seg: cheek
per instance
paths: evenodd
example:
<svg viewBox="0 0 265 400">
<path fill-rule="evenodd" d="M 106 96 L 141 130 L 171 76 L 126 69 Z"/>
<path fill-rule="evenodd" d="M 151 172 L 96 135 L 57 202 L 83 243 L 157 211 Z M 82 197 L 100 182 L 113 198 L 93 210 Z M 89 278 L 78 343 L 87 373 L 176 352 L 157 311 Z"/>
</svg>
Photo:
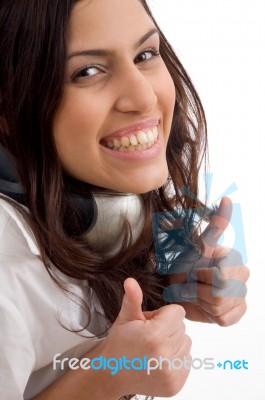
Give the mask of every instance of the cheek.
<svg viewBox="0 0 265 400">
<path fill-rule="evenodd" d="M 68 134 L 72 136 L 73 138 L 80 133 L 89 125 L 95 120 L 91 115 L 95 115 L 95 107 L 88 103 L 84 97 L 74 97 L 68 96 L 62 103 L 56 115 L 54 123 L 54 128 L 55 136 L 59 137 Z"/>
<path fill-rule="evenodd" d="M 79 91 L 78 96 L 73 93 L 68 93 L 63 100 L 55 117 L 53 126 L 56 145 L 59 152 L 69 152 L 73 153 L 73 150 L 79 149 L 86 145 L 92 145 L 97 139 L 100 128 L 102 114 L 102 104 L 98 104 L 94 101 L 91 101 L 91 96 L 88 98 L 84 93 L 84 95 Z"/>
<path fill-rule="evenodd" d="M 169 110 L 169 111 L 172 115 L 175 107 L 176 97 L 176 91 L 174 83 L 171 76 L 168 71 L 167 84 L 167 89 L 165 92 L 165 101 Z"/>
<path fill-rule="evenodd" d="M 159 83 L 158 89 L 159 97 L 159 101 L 161 105 L 162 106 L 166 117 L 169 121 L 170 125 L 171 126 L 174 109 L 175 105 L 176 97 L 176 92 L 174 83 L 170 74 L 165 65 L 164 66 L 163 70 L 162 70 L 158 81 Z"/>
</svg>

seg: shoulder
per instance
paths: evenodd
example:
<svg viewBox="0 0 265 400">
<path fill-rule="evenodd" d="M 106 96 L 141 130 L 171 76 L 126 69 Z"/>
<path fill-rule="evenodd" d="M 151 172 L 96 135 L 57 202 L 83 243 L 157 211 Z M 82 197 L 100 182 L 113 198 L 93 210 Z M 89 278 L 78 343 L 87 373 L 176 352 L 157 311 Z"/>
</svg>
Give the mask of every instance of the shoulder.
<svg viewBox="0 0 265 400">
<path fill-rule="evenodd" d="M 53 283 L 41 259 L 39 251 L 33 233 L 20 212 L 4 198 L 0 198 L 0 293 L 8 299 L 14 304 L 23 312 L 26 304 L 36 304 L 40 301 L 48 301 L 48 295 L 44 296 L 43 295 L 53 290 Z"/>
<path fill-rule="evenodd" d="M 8 201 L 8 199 L 1 195 L 0 200 L 0 263 L 10 259 L 31 259 L 40 255 L 40 253 L 35 239 L 33 233 L 20 212 L 15 209 Z"/>
<path fill-rule="evenodd" d="M 6 199 L 0 198 L 0 294 L 4 296 L 23 311 L 24 306 L 27 302 L 31 303 L 33 301 L 36 305 L 37 300 L 40 296 L 40 292 L 47 292 L 52 283 L 50 278 L 42 262 L 38 248 L 33 233 L 20 212 L 11 204 Z"/>
<path fill-rule="evenodd" d="M 84 318 L 82 310 L 65 291 L 58 287 L 53 278 L 68 288 L 75 297 L 83 299 L 88 302 L 92 312 L 95 311 L 101 315 L 105 315 L 104 314 L 87 281 L 81 281 L 64 275 L 51 264 L 48 272 L 43 262 L 34 236 L 29 226 L 21 214 L 6 200 L 0 197 L 0 293 L 15 305 L 30 325 L 36 327 L 38 319 L 41 327 L 45 321 L 50 324 L 51 320 L 51 316 L 59 312 L 63 320 L 68 324 L 70 320 L 78 320 L 78 330 L 81 326 L 81 319 Z M 29 310 L 34 311 L 29 313 Z M 34 322 L 32 319 L 34 315 Z"/>
</svg>

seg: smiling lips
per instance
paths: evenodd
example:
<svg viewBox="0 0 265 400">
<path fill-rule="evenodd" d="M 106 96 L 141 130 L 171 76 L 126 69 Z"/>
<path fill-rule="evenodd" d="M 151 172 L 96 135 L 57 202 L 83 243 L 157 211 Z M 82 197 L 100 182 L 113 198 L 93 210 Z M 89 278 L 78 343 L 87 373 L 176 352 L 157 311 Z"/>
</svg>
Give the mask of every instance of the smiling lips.
<svg viewBox="0 0 265 400">
<path fill-rule="evenodd" d="M 150 148 L 157 142 L 158 136 L 158 126 L 153 126 L 155 127 L 151 127 L 144 129 L 140 130 L 137 132 L 131 133 L 126 136 L 122 136 L 122 137 L 105 140 L 103 139 L 101 143 L 104 146 L 112 150 L 122 152 L 127 152 L 142 151 Z"/>
</svg>

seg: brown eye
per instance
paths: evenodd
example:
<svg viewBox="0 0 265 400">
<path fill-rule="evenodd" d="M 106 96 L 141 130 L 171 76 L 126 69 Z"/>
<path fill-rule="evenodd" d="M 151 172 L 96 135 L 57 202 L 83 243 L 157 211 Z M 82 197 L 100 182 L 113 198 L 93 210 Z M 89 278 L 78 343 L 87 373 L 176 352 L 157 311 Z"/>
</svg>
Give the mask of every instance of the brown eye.
<svg viewBox="0 0 265 400">
<path fill-rule="evenodd" d="M 73 82 L 78 82 L 81 78 L 81 80 L 85 79 L 89 81 L 95 79 L 105 72 L 103 68 L 103 67 L 92 64 L 84 67 L 80 69 L 73 74 L 71 78 Z"/>
<path fill-rule="evenodd" d="M 144 62 L 148 61 L 160 55 L 159 51 L 156 49 L 148 49 L 141 53 L 136 57 L 134 61 L 135 63 Z"/>
<path fill-rule="evenodd" d="M 98 68 L 94 66 L 89 66 L 79 71 L 75 76 L 75 78 L 84 77 L 90 77 L 95 75 L 100 72 L 99 68 Z"/>
</svg>

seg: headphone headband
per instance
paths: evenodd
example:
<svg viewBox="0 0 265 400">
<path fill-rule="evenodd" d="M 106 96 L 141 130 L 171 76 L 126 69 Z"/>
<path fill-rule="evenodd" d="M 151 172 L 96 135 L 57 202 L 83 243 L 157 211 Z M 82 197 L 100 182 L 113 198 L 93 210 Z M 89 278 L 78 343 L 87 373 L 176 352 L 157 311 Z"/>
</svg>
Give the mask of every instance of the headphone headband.
<svg viewBox="0 0 265 400">
<path fill-rule="evenodd" d="M 19 180 L 15 165 L 13 161 L 4 148 L 0 145 L 0 193 L 1 193 L 11 198 L 21 204 L 26 206 L 24 191 L 22 186 Z M 71 193 L 70 192 L 70 197 L 73 203 L 78 215 L 81 222 L 77 233 L 75 230 L 75 235 L 80 235 L 92 229 L 95 224 L 97 217 L 97 208 L 96 203 L 92 195 L 85 197 Z M 71 227 L 67 227 L 67 230 L 71 230 Z"/>
</svg>

